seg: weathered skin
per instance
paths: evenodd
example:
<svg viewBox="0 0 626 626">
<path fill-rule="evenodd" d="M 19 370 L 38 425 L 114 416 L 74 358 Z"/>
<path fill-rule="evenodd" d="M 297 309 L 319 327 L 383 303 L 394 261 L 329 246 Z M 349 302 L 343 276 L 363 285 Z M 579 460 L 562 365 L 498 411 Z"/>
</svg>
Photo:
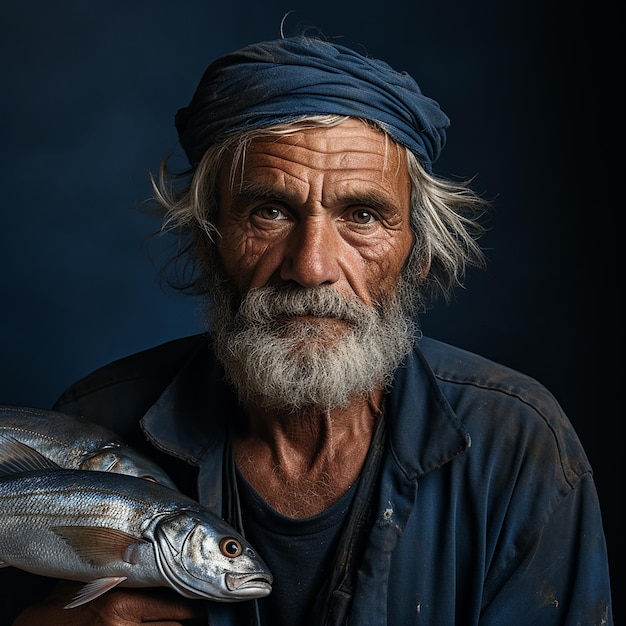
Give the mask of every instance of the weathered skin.
<svg viewBox="0 0 626 626">
<path fill-rule="evenodd" d="M 105 471 L 130 475 L 148 479 L 175 489 L 174 483 L 156 463 L 128 446 L 112 431 L 83 419 L 58 412 L 28 407 L 8 405 L 0 405 L 0 465 L 7 473 L 11 468 L 10 463 L 14 463 L 16 472 L 24 468 L 18 465 L 26 462 L 25 454 L 15 450 L 13 442 L 17 441 L 35 450 L 48 459 L 63 468 Z"/>
<path fill-rule="evenodd" d="M 59 469 L 41 469 L 18 474 L 0 476 L 0 566 L 13 566 L 37 574 L 89 583 L 66 608 L 82 605 L 117 585 L 135 587 L 169 586 L 187 598 L 203 598 L 226 602 L 262 597 L 271 592 L 272 577 L 266 566 L 247 542 L 231 526 L 187 496 L 158 484 L 126 475 L 95 471 Z"/>
</svg>

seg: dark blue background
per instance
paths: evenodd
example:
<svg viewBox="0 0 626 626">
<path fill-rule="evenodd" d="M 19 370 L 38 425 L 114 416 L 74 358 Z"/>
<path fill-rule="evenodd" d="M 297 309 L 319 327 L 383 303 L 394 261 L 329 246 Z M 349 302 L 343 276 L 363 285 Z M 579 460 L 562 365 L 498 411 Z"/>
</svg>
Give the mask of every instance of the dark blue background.
<svg viewBox="0 0 626 626">
<path fill-rule="evenodd" d="M 439 0 L 434 2 L 304 1 L 116 0 L 19 1 L 1 3 L 1 54 L 2 218 L 0 234 L 0 402 L 49 407 L 66 385 L 102 364 L 154 344 L 202 330 L 196 301 L 160 288 L 157 269 L 142 251 L 141 243 L 158 225 L 136 209 L 150 193 L 146 169 L 156 170 L 163 154 L 179 150 L 173 125 L 174 111 L 187 103 L 205 66 L 216 57 L 253 41 L 278 37 L 281 18 L 289 11 L 287 35 L 307 24 L 411 73 L 452 119 L 448 145 L 434 170 L 440 174 L 475 178 L 475 188 L 494 202 L 490 231 L 483 239 L 490 263 L 486 272 L 472 272 L 450 305 L 440 304 L 423 318 L 424 332 L 484 355 L 536 377 L 558 397 L 580 435 L 595 470 L 611 552 L 616 553 L 619 525 L 610 472 L 616 463 L 617 396 L 619 335 L 615 299 L 619 287 L 609 269 L 615 258 L 610 251 L 617 240 L 617 224 L 602 192 L 610 184 L 604 173 L 610 143 L 608 87 L 602 80 L 609 40 L 598 39 L 611 17 L 596 9 L 592 15 L 566 1 Z"/>
</svg>

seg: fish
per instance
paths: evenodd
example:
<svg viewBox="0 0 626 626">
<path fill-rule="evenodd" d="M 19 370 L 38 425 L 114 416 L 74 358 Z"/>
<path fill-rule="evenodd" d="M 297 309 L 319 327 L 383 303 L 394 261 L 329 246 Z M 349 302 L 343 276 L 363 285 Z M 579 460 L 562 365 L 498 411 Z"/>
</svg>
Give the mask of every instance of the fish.
<svg viewBox="0 0 626 626">
<path fill-rule="evenodd" d="M 25 470 L 31 457 L 34 468 L 39 463 L 38 454 L 64 468 L 103 471 L 126 474 L 154 481 L 174 489 L 176 484 L 157 463 L 128 445 L 113 431 L 84 419 L 57 411 L 13 405 L 0 405 L 0 471 L 6 473 Z"/>
<path fill-rule="evenodd" d="M 272 591 L 273 577 L 266 564 L 250 544 L 227 522 L 192 498 L 158 483 L 123 474 L 87 470 L 46 467 L 0 476 L 0 567 L 12 566 L 35 574 L 86 583 L 64 608 L 70 609 L 91 601 L 117 586 L 130 587 L 170 587 L 186 598 L 231 602 L 264 597 Z"/>
</svg>

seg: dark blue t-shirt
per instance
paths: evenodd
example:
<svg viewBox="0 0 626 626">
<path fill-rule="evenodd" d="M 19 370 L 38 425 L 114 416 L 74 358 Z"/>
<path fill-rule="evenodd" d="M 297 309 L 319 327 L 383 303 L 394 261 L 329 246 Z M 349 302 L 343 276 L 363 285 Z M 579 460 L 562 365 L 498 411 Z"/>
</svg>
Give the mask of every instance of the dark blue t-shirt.
<svg viewBox="0 0 626 626">
<path fill-rule="evenodd" d="M 309 518 L 297 519 L 289 518 L 273 510 L 237 471 L 238 486 L 245 536 L 254 545 L 274 576 L 273 590 L 269 596 L 258 601 L 262 625 L 291 626 L 295 624 L 305 624 L 318 592 L 331 573 L 336 549 L 343 523 L 346 518 L 356 490 L 354 485 L 333 505 L 319 514 Z"/>
</svg>

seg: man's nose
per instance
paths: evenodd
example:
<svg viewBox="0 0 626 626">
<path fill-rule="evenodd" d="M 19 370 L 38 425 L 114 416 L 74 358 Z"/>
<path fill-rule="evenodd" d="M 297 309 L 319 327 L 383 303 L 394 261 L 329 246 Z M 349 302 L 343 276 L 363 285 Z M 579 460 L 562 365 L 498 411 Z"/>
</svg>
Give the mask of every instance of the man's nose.
<svg viewBox="0 0 626 626">
<path fill-rule="evenodd" d="M 340 256 L 341 244 L 340 237 L 330 221 L 324 218 L 314 219 L 299 222 L 290 234 L 281 266 L 280 276 L 283 281 L 293 281 L 304 287 L 315 287 L 327 284 L 333 284 L 340 280 L 341 273 Z"/>
</svg>

